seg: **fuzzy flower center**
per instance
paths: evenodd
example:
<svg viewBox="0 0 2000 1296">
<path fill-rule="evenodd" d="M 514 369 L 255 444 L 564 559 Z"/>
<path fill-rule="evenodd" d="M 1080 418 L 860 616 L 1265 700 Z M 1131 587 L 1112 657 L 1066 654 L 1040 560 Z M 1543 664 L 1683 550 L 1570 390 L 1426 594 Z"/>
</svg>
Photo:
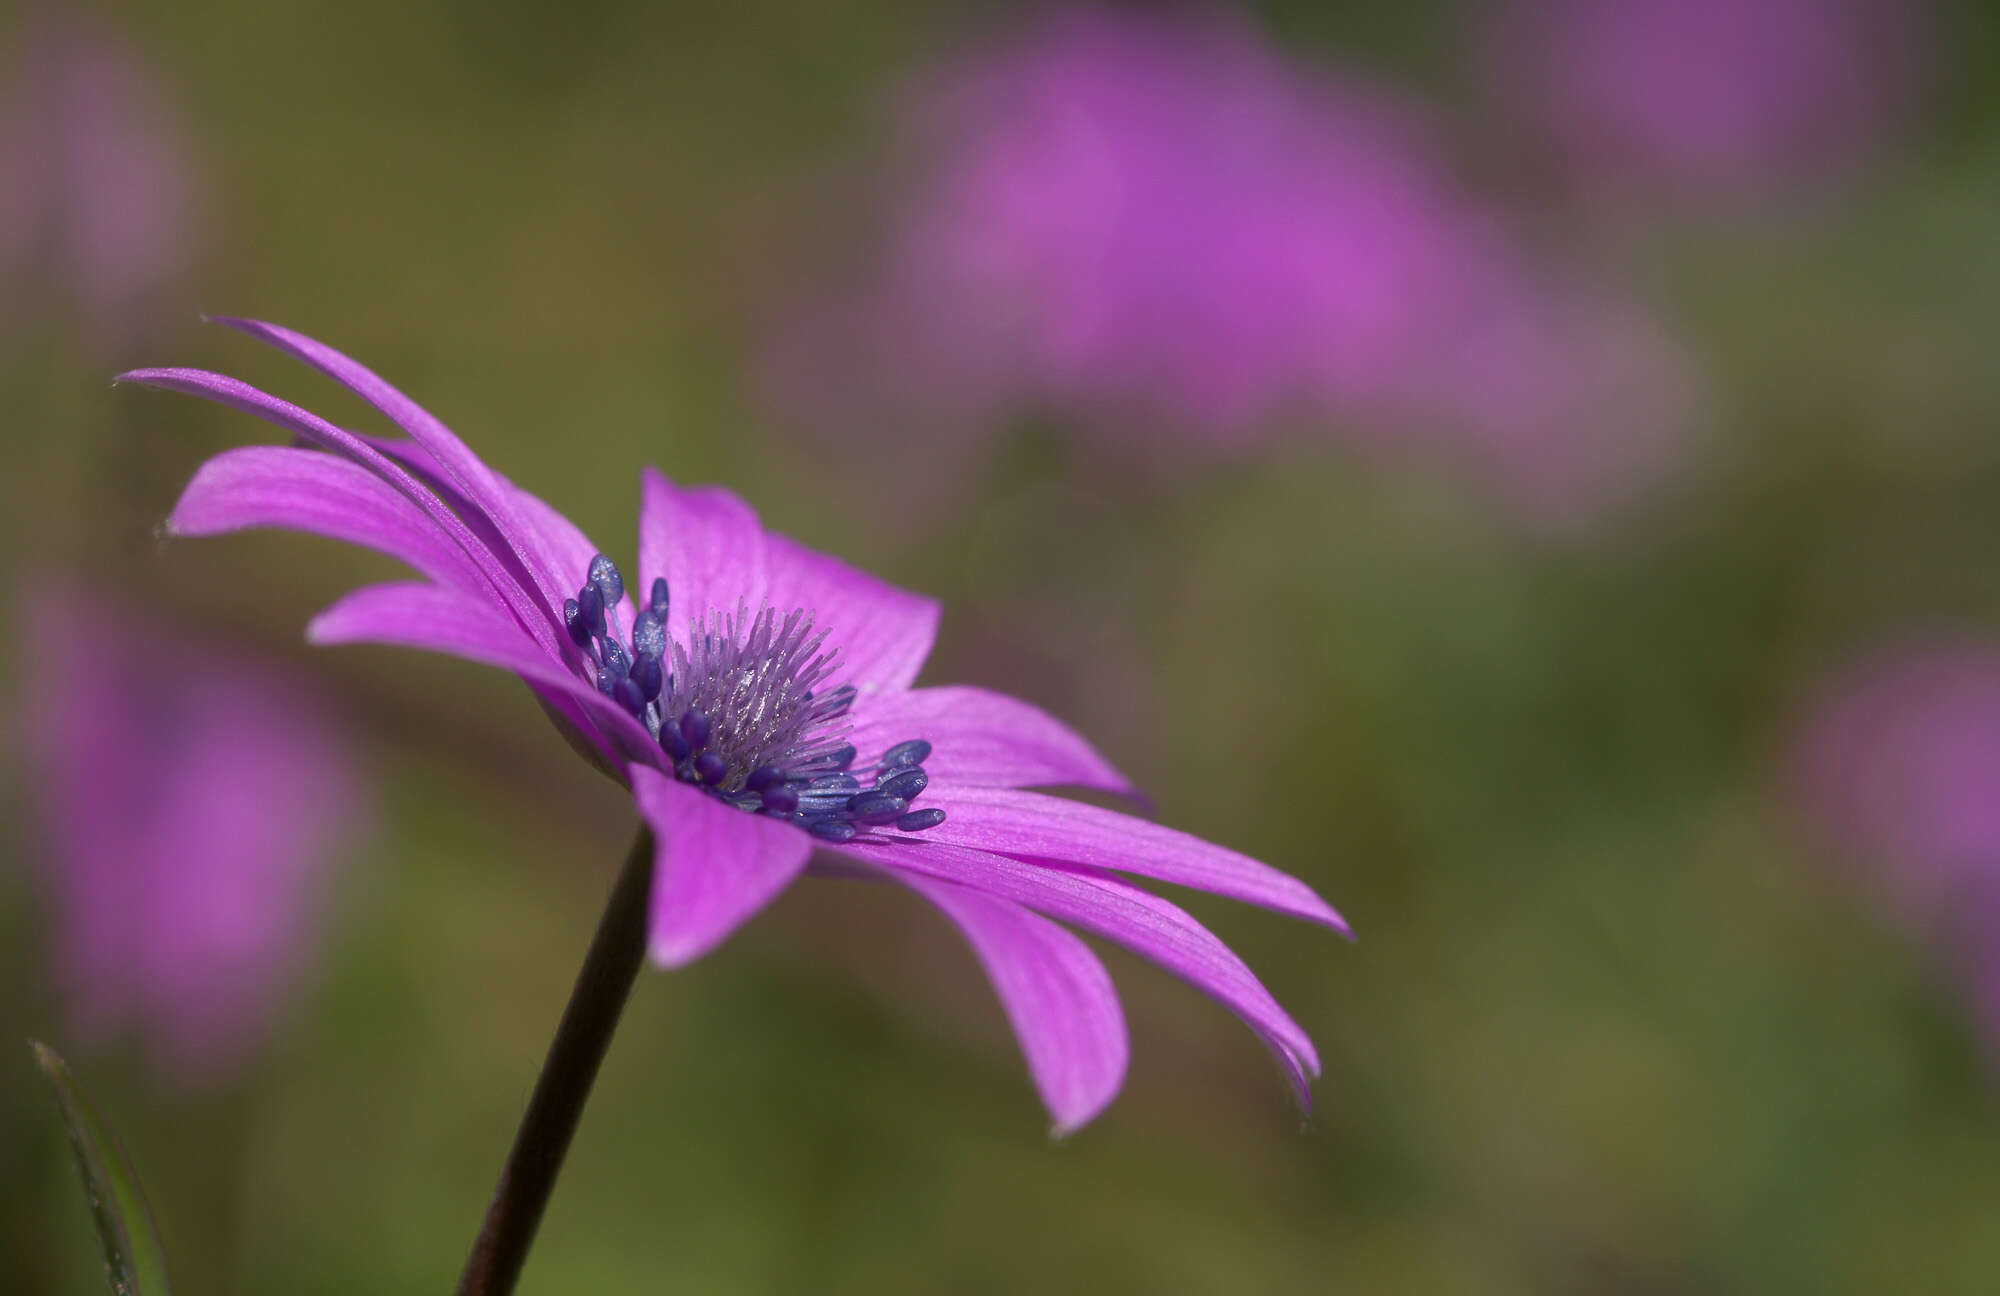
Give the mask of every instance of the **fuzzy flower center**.
<svg viewBox="0 0 2000 1296">
<path fill-rule="evenodd" d="M 852 767 L 859 753 L 845 737 L 856 690 L 846 683 L 828 688 L 839 653 L 806 611 L 738 606 L 732 614 L 712 609 L 692 625 L 688 643 L 673 640 L 666 631 L 670 592 L 664 576 L 653 579 L 646 605 L 635 615 L 628 642 L 621 642 L 616 619 L 624 594 L 623 578 L 608 557 L 596 555 L 577 596 L 564 602 L 564 622 L 598 688 L 630 711 L 654 736 L 673 775 L 745 811 L 785 819 L 827 841 L 847 841 L 872 828 L 918 832 L 944 822 L 943 809 L 911 807 L 929 784 L 923 765 L 932 745 L 920 738 L 897 743 L 881 754 L 867 783 Z"/>
</svg>

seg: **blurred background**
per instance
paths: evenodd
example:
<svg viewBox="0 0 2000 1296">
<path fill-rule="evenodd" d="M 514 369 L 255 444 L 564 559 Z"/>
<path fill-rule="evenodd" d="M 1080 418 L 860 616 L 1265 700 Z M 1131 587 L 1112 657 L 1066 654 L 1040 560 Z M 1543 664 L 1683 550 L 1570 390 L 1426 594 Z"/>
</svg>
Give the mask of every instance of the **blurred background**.
<svg viewBox="0 0 2000 1296">
<path fill-rule="evenodd" d="M 524 1291 L 1993 1292 L 2000 1276 L 2000 369 L 2000 18 L 1973 0 L 1523 0 L 1366 6 L 681 5 L 618 0 L 236 4 L 0 7 L 0 497 L 7 719 L 0 826 L 0 1286 L 21 1294 L 101 1291 L 87 1211 L 25 1037 L 62 1050 L 141 1165 L 187 1292 L 441 1292 L 453 1282 L 632 824 L 626 798 L 571 755 L 515 680 L 410 652 L 304 649 L 308 616 L 390 563 L 289 534 L 166 543 L 157 528 L 199 461 L 270 430 L 228 410 L 108 384 L 133 364 L 205 364 L 374 431 L 357 401 L 200 314 L 244 313 L 297 327 L 362 358 L 628 561 L 640 463 L 741 491 L 771 525 L 945 601 L 943 637 L 926 677 L 1016 692 L 1066 716 L 1155 795 L 1160 817 L 1303 876 L 1353 921 L 1356 944 L 1237 905 L 1189 898 L 1319 1042 L 1326 1073 L 1303 1123 L 1253 1037 L 1185 985 L 1114 954 L 1134 1036 L 1130 1082 L 1105 1117 L 1056 1145 L 976 961 L 914 898 L 808 881 L 694 968 L 641 978 L 541 1234 Z"/>
</svg>

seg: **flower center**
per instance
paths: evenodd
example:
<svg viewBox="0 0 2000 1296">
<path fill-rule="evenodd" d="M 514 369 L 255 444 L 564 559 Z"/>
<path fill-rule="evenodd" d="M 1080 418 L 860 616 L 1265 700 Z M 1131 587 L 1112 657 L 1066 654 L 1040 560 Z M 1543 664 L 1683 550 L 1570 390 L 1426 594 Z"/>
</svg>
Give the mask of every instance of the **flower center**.
<svg viewBox="0 0 2000 1296">
<path fill-rule="evenodd" d="M 911 809 L 929 782 L 923 766 L 932 744 L 917 738 L 892 745 L 876 762 L 870 786 L 852 770 L 858 750 L 846 740 L 846 718 L 857 696 L 851 684 L 826 688 L 839 655 L 805 610 L 750 609 L 742 602 L 730 615 L 713 609 L 692 626 L 688 644 L 673 641 L 666 631 L 669 591 L 665 577 L 654 578 L 646 605 L 634 618 L 628 646 L 617 637 L 616 613 L 625 591 L 614 563 L 601 554 L 592 559 L 583 588 L 563 606 L 565 623 L 597 685 L 647 726 L 675 776 L 742 810 L 785 819 L 827 841 L 847 841 L 874 827 L 918 832 L 944 822 L 942 808 Z"/>
</svg>

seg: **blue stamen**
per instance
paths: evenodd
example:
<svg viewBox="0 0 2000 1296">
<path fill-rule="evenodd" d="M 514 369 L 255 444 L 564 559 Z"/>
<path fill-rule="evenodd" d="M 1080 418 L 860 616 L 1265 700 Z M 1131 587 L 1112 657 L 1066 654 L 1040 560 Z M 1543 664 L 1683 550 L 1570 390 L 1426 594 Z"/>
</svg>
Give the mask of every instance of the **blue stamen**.
<svg viewBox="0 0 2000 1296">
<path fill-rule="evenodd" d="M 631 662 L 623 647 L 614 639 L 607 637 L 600 641 L 599 646 L 600 659 L 605 667 L 613 672 L 615 678 L 622 679 L 630 674 Z"/>
<path fill-rule="evenodd" d="M 924 791 L 928 784 L 928 775 L 920 768 L 905 768 L 880 781 L 878 789 L 881 793 L 911 801 Z"/>
<path fill-rule="evenodd" d="M 872 825 L 886 823 L 899 817 L 909 809 L 909 803 L 903 798 L 878 792 L 869 792 L 855 795 L 847 804 L 856 822 Z"/>
<path fill-rule="evenodd" d="M 579 591 L 577 598 L 579 622 L 586 627 L 592 637 L 603 636 L 606 626 L 602 593 L 593 585 L 587 585 Z"/>
<path fill-rule="evenodd" d="M 872 828 L 892 824 L 904 832 L 922 831 L 944 821 L 943 809 L 910 809 L 931 783 L 922 765 L 933 749 L 929 741 L 914 739 L 892 745 L 871 768 L 855 774 L 856 745 L 842 740 L 859 693 L 853 684 L 834 684 L 838 654 L 808 611 L 738 606 L 735 611 L 713 610 L 690 622 L 679 642 L 668 633 L 669 583 L 655 577 L 623 643 L 611 633 L 625 594 L 624 578 L 610 558 L 598 553 L 590 560 L 585 583 L 563 609 L 564 630 L 586 653 L 584 672 L 624 709 L 640 718 L 659 743 L 668 772 L 738 809 L 784 819 L 828 842 L 849 842 Z"/>
<path fill-rule="evenodd" d="M 631 641 L 634 654 L 639 657 L 657 659 L 664 655 L 666 643 L 664 627 L 660 618 L 646 610 L 635 617 L 631 634 Z"/>
<path fill-rule="evenodd" d="M 624 588 L 621 574 L 615 564 L 607 557 L 600 553 L 591 558 L 587 574 L 587 582 L 599 591 L 607 608 L 616 606 L 623 597 Z"/>
<path fill-rule="evenodd" d="M 640 656 L 632 664 L 630 677 L 637 685 L 644 700 L 649 702 L 658 697 L 664 682 L 663 672 L 657 657 Z"/>
<path fill-rule="evenodd" d="M 563 612 L 565 626 L 572 641 L 580 648 L 587 648 L 590 644 L 592 636 L 590 629 L 581 616 L 579 601 L 573 598 L 565 600 Z"/>
</svg>

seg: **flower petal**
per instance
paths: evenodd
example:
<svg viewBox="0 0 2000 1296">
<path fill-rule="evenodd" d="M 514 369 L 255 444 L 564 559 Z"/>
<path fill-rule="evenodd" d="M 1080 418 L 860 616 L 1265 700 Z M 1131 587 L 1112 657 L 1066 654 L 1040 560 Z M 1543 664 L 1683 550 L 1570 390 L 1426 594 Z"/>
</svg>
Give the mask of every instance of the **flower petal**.
<svg viewBox="0 0 2000 1296">
<path fill-rule="evenodd" d="M 1263 1039 L 1281 1064 L 1303 1108 L 1310 1106 L 1309 1081 L 1320 1068 L 1311 1041 L 1235 954 L 1185 912 L 1165 900 L 1118 881 L 1030 865 L 981 851 L 932 842 L 855 840 L 834 849 L 870 864 L 939 878 L 1017 903 L 1114 941 L 1185 980 L 1232 1011 Z"/>
<path fill-rule="evenodd" d="M 195 473 L 167 521 L 168 531 L 183 536 L 207 536 L 260 527 L 275 527 L 316 534 L 373 549 L 405 563 L 438 583 L 481 594 L 486 588 L 484 577 L 463 551 L 406 498 L 376 474 L 350 460 L 323 451 L 256 444 L 226 451 L 205 462 Z"/>
<path fill-rule="evenodd" d="M 408 582 L 367 586 L 346 595 L 317 616 L 308 626 L 307 639 L 319 645 L 366 642 L 424 649 L 506 669 L 577 704 L 605 742 L 605 750 L 625 760 L 660 760 L 659 750 L 643 725 L 607 696 L 543 654 L 527 636 L 488 604 L 460 592 L 422 583 Z"/>
<path fill-rule="evenodd" d="M 766 600 L 766 535 L 749 504 L 720 486 L 680 488 L 655 468 L 643 468 L 639 519 L 637 588 L 648 590 L 654 577 L 665 576 L 669 587 L 669 633 L 685 645 L 692 629 L 710 610 L 733 614 L 741 601 L 754 616 Z"/>
<path fill-rule="evenodd" d="M 523 582 L 531 581 L 514 550 L 490 517 L 441 476 L 435 461 L 417 444 L 405 438 L 355 434 L 357 438 L 401 465 L 457 513 Z M 569 573 L 572 584 L 565 589 L 580 588 L 592 558 L 602 551 L 566 516 L 496 472 L 491 475 L 518 508 L 517 524 L 532 534 L 561 571 Z M 607 609 L 613 636 L 621 638 L 632 617 L 633 605 L 629 594 L 614 608 Z"/>
<path fill-rule="evenodd" d="M 1055 1121 L 1056 1136 L 1069 1134 L 1097 1116 L 1122 1087 L 1130 1050 L 1124 1016 L 1108 972 L 1081 939 L 1061 927 L 1010 901 L 903 870 L 881 871 L 926 898 L 960 927 L 991 980 L 1023 1051 L 1041 1099 Z"/>
<path fill-rule="evenodd" d="M 417 504 L 464 552 L 485 577 L 495 596 L 504 601 L 524 629 L 552 655 L 563 655 L 567 637 L 558 638 L 560 615 L 542 606 L 540 600 L 461 519 L 411 473 L 356 436 L 300 408 L 226 375 L 190 368 L 160 368 L 129 371 L 117 380 L 190 394 L 253 414 L 365 467 Z"/>
<path fill-rule="evenodd" d="M 934 644 L 941 614 L 937 601 L 900 588 L 780 534 L 766 535 L 770 604 L 781 610 L 803 608 L 813 612 L 816 625 L 831 632 L 829 642 L 839 648 L 844 666 L 842 678 L 863 693 L 879 693 L 905 689 L 916 679 Z"/>
<path fill-rule="evenodd" d="M 242 331 L 320 370 L 366 400 L 421 445 L 452 483 L 479 509 L 493 519 L 500 534 L 533 578 L 535 590 L 551 613 L 559 617 L 568 584 L 581 578 L 556 569 L 553 558 L 534 529 L 522 525 L 509 490 L 498 476 L 443 423 L 374 372 L 336 350 L 292 330 L 264 322 L 228 317 L 212 317 L 212 321 Z"/>
<path fill-rule="evenodd" d="M 655 834 L 657 866 L 651 905 L 650 951 L 655 962 L 669 968 L 682 966 L 706 954 L 804 872 L 811 850 L 811 838 L 783 821 L 738 810 L 654 768 L 636 765 L 629 773 L 639 813 Z"/>
<path fill-rule="evenodd" d="M 928 739 L 935 747 L 924 766 L 939 783 L 1010 788 L 1040 785 L 1072 785 L 1137 796 L 1132 784 L 1082 737 L 1039 708 L 1016 698 L 976 687 L 946 686 L 881 694 L 858 706 L 849 739 L 866 757 L 908 738 Z"/>
<path fill-rule="evenodd" d="M 934 786 L 926 797 L 947 810 L 947 820 L 924 833 L 925 840 L 950 843 L 1020 859 L 1135 874 L 1220 895 L 1314 922 L 1351 937 L 1347 922 L 1305 883 L 1253 858 L 1163 825 L 1060 797 L 1003 789 Z M 925 765 L 928 770 L 943 752 L 940 748 Z"/>
</svg>

